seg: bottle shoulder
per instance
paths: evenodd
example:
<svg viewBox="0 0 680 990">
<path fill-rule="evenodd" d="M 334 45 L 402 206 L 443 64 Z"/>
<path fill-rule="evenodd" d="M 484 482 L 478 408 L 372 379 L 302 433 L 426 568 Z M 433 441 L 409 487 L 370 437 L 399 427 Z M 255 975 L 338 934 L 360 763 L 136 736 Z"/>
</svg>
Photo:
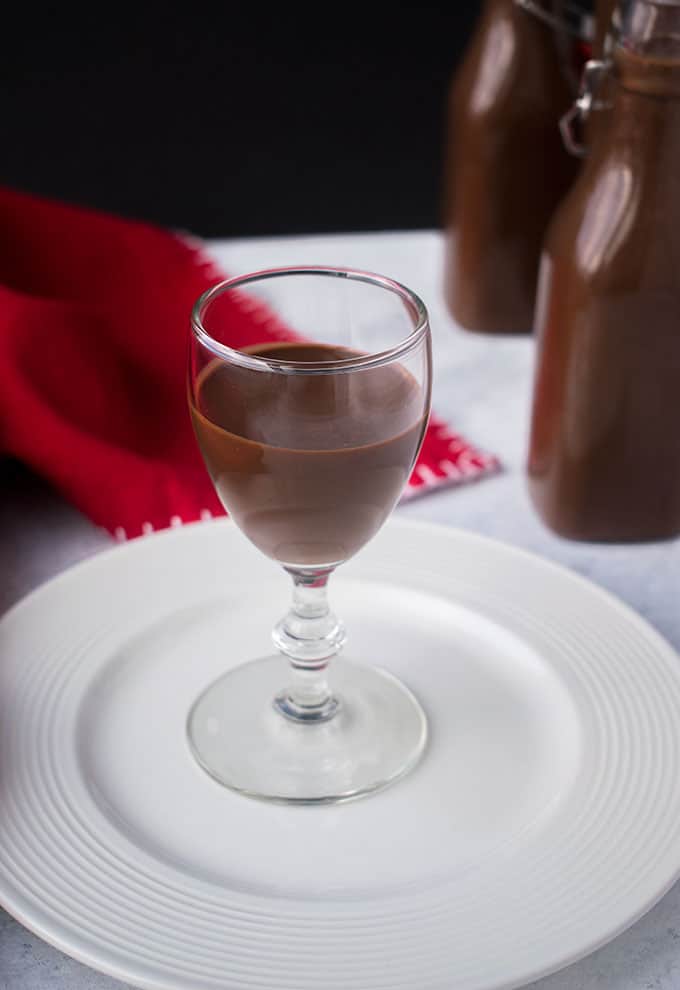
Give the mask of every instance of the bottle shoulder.
<svg viewBox="0 0 680 990">
<path fill-rule="evenodd" d="M 455 116 L 483 124 L 488 121 L 513 119 L 528 114 L 544 112 L 550 113 L 556 118 L 568 106 L 571 96 L 555 45 L 544 26 L 539 25 L 537 34 L 534 25 L 519 26 L 515 19 L 501 17 L 484 24 L 474 37 L 458 69 L 452 79 L 449 92 L 450 109 Z"/>
<path fill-rule="evenodd" d="M 575 281 L 602 289 L 625 290 L 637 285 L 641 291 L 670 291 L 680 298 L 680 283 L 671 267 L 680 254 L 680 190 L 674 195 L 670 185 L 666 191 L 664 178 L 633 156 L 614 149 L 605 149 L 594 162 L 588 163 L 554 215 L 544 242 L 544 255 L 554 266 L 558 266 Z"/>
</svg>

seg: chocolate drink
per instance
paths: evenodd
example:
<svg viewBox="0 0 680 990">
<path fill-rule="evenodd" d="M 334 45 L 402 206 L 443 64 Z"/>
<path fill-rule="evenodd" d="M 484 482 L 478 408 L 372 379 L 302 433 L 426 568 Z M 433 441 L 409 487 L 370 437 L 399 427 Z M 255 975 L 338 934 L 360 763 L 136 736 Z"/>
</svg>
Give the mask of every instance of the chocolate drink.
<svg viewBox="0 0 680 990">
<path fill-rule="evenodd" d="M 446 250 L 444 288 L 448 309 L 459 324 L 469 330 L 491 333 L 527 333 L 531 330 L 541 246 L 551 216 L 576 175 L 580 163 L 564 149 L 557 124 L 574 97 L 559 51 L 555 30 L 511 0 L 486 0 L 477 30 L 451 86 L 448 117 L 448 147 L 445 174 L 445 204 Z"/>
<path fill-rule="evenodd" d="M 368 369 L 312 375 L 250 369 L 213 360 L 199 376 L 191 409 L 195 432 L 207 466 L 222 502 L 246 535 L 262 552 L 284 564 L 309 566 L 343 561 L 354 554 L 377 532 L 398 500 L 413 466 L 426 425 L 426 395 L 404 366 L 394 364 Z M 246 349 L 248 353 L 288 361 L 334 361 L 356 356 L 356 352 L 326 345 L 277 343 Z"/>
<path fill-rule="evenodd" d="M 551 224 L 543 259 L 537 313 L 538 354 L 529 460 L 530 489 L 534 504 L 547 524 L 559 534 L 578 539 L 631 541 L 673 537 L 680 530 L 680 43 L 677 59 L 617 49 L 614 56 L 614 98 L 605 141 L 598 140 L 578 182 Z"/>
</svg>

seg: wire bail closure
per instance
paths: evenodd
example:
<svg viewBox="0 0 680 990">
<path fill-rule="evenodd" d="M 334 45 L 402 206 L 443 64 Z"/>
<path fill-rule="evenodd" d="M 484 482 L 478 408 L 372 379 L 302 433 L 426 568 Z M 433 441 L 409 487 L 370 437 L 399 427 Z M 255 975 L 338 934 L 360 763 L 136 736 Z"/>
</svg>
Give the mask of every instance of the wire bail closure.
<svg viewBox="0 0 680 990">
<path fill-rule="evenodd" d="M 578 157 L 583 157 L 587 156 L 588 148 L 582 138 L 583 130 L 593 110 L 604 108 L 607 104 L 596 99 L 597 92 L 605 75 L 609 69 L 610 63 L 604 60 L 592 59 L 585 63 L 581 77 L 578 96 L 570 108 L 561 118 L 559 122 L 560 132 L 565 146 L 569 153 Z"/>
</svg>

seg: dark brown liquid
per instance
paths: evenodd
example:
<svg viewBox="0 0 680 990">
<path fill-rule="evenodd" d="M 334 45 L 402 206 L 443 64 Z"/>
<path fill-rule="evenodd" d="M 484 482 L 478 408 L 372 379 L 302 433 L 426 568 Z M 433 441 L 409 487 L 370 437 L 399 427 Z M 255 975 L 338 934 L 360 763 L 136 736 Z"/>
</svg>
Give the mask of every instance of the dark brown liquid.
<svg viewBox="0 0 680 990">
<path fill-rule="evenodd" d="M 449 309 L 459 324 L 468 329 L 491 333 L 531 331 L 541 246 L 549 220 L 577 173 L 578 163 L 563 147 L 558 127 L 559 118 L 569 107 L 573 97 L 556 47 L 555 32 L 511 0 L 487 0 L 482 19 L 452 85 L 449 108 L 445 214 L 446 239 L 445 292 Z"/>
<path fill-rule="evenodd" d="M 344 560 L 356 553 L 379 529 L 400 496 L 412 468 L 425 429 L 426 398 L 415 379 L 400 365 L 318 375 L 289 375 L 212 362 L 199 377 L 192 413 L 195 431 L 207 466 L 224 505 L 251 541 L 274 560 L 294 565 L 318 565 Z M 275 344 L 249 349 L 249 353 L 291 361 L 332 361 L 354 356 L 355 352 L 325 345 Z"/>
<path fill-rule="evenodd" d="M 529 460 L 530 490 L 538 511 L 551 528 L 565 536 L 588 540 L 630 541 L 672 537 L 680 531 L 680 64 L 617 51 L 614 101 L 605 139 L 598 141 L 585 170 L 553 222 L 545 246 L 537 311 L 538 354 Z"/>
</svg>

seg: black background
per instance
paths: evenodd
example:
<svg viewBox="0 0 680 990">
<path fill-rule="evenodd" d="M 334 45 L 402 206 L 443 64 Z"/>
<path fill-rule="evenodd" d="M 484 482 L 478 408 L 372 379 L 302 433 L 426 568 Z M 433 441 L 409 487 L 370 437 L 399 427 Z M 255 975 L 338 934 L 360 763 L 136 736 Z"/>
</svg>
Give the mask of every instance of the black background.
<svg viewBox="0 0 680 990">
<path fill-rule="evenodd" d="M 141 3 L 134 16 L 112 5 L 94 5 L 81 15 L 66 6 L 16 8 L 5 24 L 0 93 L 2 135 L 0 179 L 8 185 L 212 236 L 429 227 L 439 223 L 445 99 L 448 82 L 466 44 L 477 13 L 477 0 L 454 0 L 438 9 L 409 6 L 341 6 L 181 5 L 180 10 Z"/>
</svg>

